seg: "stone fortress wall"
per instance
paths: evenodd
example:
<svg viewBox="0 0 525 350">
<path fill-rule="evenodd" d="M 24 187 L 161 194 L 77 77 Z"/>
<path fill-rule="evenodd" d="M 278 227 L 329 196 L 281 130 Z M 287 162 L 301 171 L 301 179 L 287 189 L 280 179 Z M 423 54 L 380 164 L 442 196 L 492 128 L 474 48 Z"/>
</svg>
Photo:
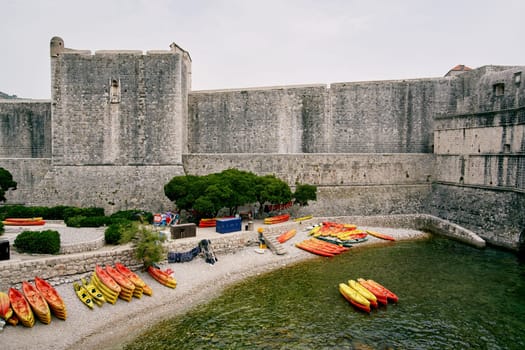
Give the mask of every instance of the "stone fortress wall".
<svg viewBox="0 0 525 350">
<path fill-rule="evenodd" d="M 152 211 L 169 209 L 172 205 L 163 194 L 163 185 L 176 175 L 189 174 L 203 175 L 232 167 L 260 174 L 274 174 L 294 186 L 297 182 L 318 185 L 318 200 L 302 210 L 317 216 L 406 214 L 429 213 L 462 225 L 495 244 L 516 249 L 525 238 L 525 128 L 525 96 L 522 78 L 523 67 L 486 66 L 457 75 L 435 78 L 205 91 L 191 91 L 191 57 L 174 43 L 165 51 L 84 51 L 65 48 L 61 38 L 51 39 L 52 101 L 0 102 L 0 165 L 12 173 L 20 187 L 8 194 L 8 203 L 23 203 L 31 205 L 68 205 L 104 207 L 108 213 L 122 209 L 141 208 Z"/>
</svg>

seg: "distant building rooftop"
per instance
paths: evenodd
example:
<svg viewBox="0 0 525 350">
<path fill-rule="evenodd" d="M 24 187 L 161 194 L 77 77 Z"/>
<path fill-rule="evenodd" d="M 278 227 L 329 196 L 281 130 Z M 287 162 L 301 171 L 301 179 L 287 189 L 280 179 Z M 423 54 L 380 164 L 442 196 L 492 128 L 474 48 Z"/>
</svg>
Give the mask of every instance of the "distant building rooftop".
<svg viewBox="0 0 525 350">
<path fill-rule="evenodd" d="M 458 75 L 464 72 L 472 70 L 473 69 L 469 67 L 464 65 L 456 65 L 456 66 L 449 70 L 445 76 L 445 77 Z"/>
</svg>

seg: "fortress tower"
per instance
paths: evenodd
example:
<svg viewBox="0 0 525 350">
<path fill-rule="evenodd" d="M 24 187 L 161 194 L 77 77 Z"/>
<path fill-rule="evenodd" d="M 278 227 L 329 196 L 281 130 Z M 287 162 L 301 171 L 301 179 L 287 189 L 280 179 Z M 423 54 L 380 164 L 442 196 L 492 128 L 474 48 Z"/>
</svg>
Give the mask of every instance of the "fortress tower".
<svg viewBox="0 0 525 350">
<path fill-rule="evenodd" d="M 140 206 L 145 191 L 159 192 L 157 181 L 167 181 L 177 174 L 182 174 L 182 155 L 186 150 L 187 97 L 190 87 L 191 58 L 188 53 L 175 44 L 165 51 L 106 51 L 97 51 L 93 54 L 89 51 L 68 49 L 61 38 L 53 37 L 50 44 L 52 95 L 52 151 L 53 176 L 49 187 L 59 192 L 65 191 L 82 200 L 95 196 L 110 204 L 120 207 Z M 122 192 L 134 193 L 125 203 L 120 203 Z M 158 193 L 159 202 L 165 201 L 164 193 Z M 153 171 L 162 176 L 150 176 Z M 83 180 L 72 182 L 71 178 Z"/>
</svg>

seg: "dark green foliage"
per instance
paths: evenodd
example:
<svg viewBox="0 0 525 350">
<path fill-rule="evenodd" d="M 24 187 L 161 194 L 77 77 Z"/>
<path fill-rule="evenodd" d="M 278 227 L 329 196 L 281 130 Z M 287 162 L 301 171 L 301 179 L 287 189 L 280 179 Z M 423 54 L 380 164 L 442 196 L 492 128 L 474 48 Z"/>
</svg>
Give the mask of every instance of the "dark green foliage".
<svg viewBox="0 0 525 350">
<path fill-rule="evenodd" d="M 105 216 L 105 213 L 103 208 L 98 208 L 94 207 L 86 208 L 69 207 L 64 210 L 63 216 L 64 214 L 64 221 L 68 218 L 77 216 L 94 217 L 100 217 Z"/>
<path fill-rule="evenodd" d="M 153 218 L 153 214 L 151 212 L 147 212 L 142 210 L 135 209 L 133 210 L 124 210 L 113 213 L 110 217 L 113 219 L 123 219 L 127 220 L 132 221 L 148 222 L 151 223 Z"/>
<path fill-rule="evenodd" d="M 296 189 L 294 193 L 295 203 L 301 206 L 307 206 L 309 199 L 313 201 L 317 200 L 317 187 L 313 185 L 303 184 L 296 184 Z"/>
<path fill-rule="evenodd" d="M 12 205 L 8 205 L 0 207 L 0 217 L 5 218 L 9 217 L 14 218 L 21 218 L 42 217 L 46 220 L 63 220 L 67 217 L 74 216 L 103 216 L 105 211 L 101 208 L 79 208 L 68 206 L 62 206 L 48 207 L 34 206 Z"/>
<path fill-rule="evenodd" d="M 292 193 L 290 188 L 287 183 L 273 175 L 267 175 L 265 176 L 258 177 L 255 186 L 256 186 L 257 200 L 262 206 L 266 203 L 276 204 L 281 203 L 288 203 L 292 198 Z"/>
<path fill-rule="evenodd" d="M 5 169 L 1 167 L 0 168 L 0 202 L 5 202 L 6 198 L 5 197 L 5 192 L 9 190 L 10 189 L 16 190 L 18 184 L 14 181 L 12 176 L 10 172 Z"/>
<path fill-rule="evenodd" d="M 28 253 L 49 254 L 58 254 L 60 250 L 60 236 L 58 232 L 54 230 L 47 230 L 43 231 L 25 231 L 19 234 L 16 238 L 14 242 L 14 247 L 20 252 Z"/>
<path fill-rule="evenodd" d="M 112 245 L 120 244 L 124 244 L 130 242 L 136 235 L 139 230 L 139 226 L 138 222 L 124 219 L 113 219 L 113 223 L 105 230 L 105 242 L 108 244 L 114 244 Z"/>
<path fill-rule="evenodd" d="M 82 216 L 74 216 L 72 217 L 67 217 L 64 221 L 66 226 L 73 227 L 99 227 L 111 224 L 112 220 L 110 217 L 102 216 L 88 216 L 90 217 Z"/>
<path fill-rule="evenodd" d="M 0 220 L 0 237 L 4 232 L 4 225 Z"/>
<path fill-rule="evenodd" d="M 164 186 L 165 194 L 170 200 L 175 202 L 179 209 L 194 212 L 196 216 L 205 217 L 215 217 L 221 209 L 225 208 L 229 209 L 229 215 L 236 214 L 239 206 L 250 204 L 257 202 L 261 204 L 267 203 L 288 203 L 292 198 L 292 193 L 287 183 L 277 178 L 273 175 L 269 175 L 260 177 L 252 173 L 235 169 L 228 169 L 221 172 L 204 176 L 177 176 Z"/>
</svg>

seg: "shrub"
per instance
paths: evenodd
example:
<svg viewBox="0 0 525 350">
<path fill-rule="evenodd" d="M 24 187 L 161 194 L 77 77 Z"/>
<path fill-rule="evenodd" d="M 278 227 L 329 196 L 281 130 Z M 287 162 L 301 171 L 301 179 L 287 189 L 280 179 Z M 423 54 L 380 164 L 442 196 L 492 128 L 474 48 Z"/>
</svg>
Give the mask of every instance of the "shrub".
<svg viewBox="0 0 525 350">
<path fill-rule="evenodd" d="M 65 221 L 66 226 L 73 227 L 99 227 L 111 224 L 112 220 L 110 217 L 102 216 L 74 216 L 65 218 L 64 223 Z"/>
<path fill-rule="evenodd" d="M 71 217 L 79 216 L 90 217 L 97 217 L 97 216 L 101 217 L 105 216 L 104 209 L 95 207 L 87 208 L 68 207 L 64 210 L 63 215 L 65 220 Z"/>
<path fill-rule="evenodd" d="M 147 222 L 151 223 L 153 218 L 153 214 L 142 210 L 135 209 L 133 210 L 124 210 L 116 212 L 110 216 L 113 219 L 125 219 L 131 221 L 138 221 Z"/>
<path fill-rule="evenodd" d="M 135 256 L 137 260 L 141 260 L 146 268 L 152 265 L 161 261 L 164 257 L 165 251 L 162 245 L 162 243 L 166 237 L 160 236 L 159 232 L 156 232 L 143 228 L 138 231 L 137 238 L 135 244 Z"/>
<path fill-rule="evenodd" d="M 5 229 L 4 231 L 4 225 L 0 220 L 0 236 L 4 233 Z"/>
<path fill-rule="evenodd" d="M 14 241 L 14 245 L 19 252 L 33 253 L 46 254 L 58 254 L 60 250 L 60 236 L 58 232 L 54 230 L 46 230 L 44 231 L 25 231 L 19 234 Z"/>
<path fill-rule="evenodd" d="M 113 218 L 113 222 L 105 231 L 105 240 L 107 244 L 124 244 L 130 242 L 136 235 L 139 230 L 139 224 L 133 221 L 122 219 L 117 220 Z"/>
</svg>

